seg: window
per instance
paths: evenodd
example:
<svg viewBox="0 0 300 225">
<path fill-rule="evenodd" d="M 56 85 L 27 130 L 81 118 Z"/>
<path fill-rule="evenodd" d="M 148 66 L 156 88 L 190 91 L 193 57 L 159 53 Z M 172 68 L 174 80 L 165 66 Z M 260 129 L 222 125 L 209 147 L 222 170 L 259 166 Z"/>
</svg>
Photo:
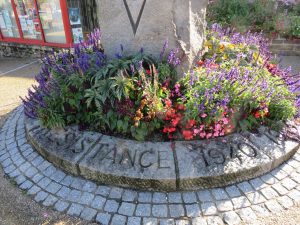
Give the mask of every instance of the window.
<svg viewBox="0 0 300 225">
<path fill-rule="evenodd" d="M 20 34 L 19 34 L 17 25 L 16 20 L 13 9 L 11 5 L 11 1 L 9 0 L 0 0 L 0 26 L 1 32 L 3 37 L 14 37 L 16 38 L 20 37 Z"/>
<path fill-rule="evenodd" d="M 37 13 L 34 0 L 25 0 L 21 1 L 16 1 L 17 10 L 18 16 L 20 22 L 21 28 L 23 34 L 23 38 L 30 39 L 37 39 L 41 40 L 42 39 L 41 34 L 41 30 Z"/>
<path fill-rule="evenodd" d="M 71 0 L 78 4 L 68 8 L 67 0 L 0 0 L 0 42 L 13 42 L 25 44 L 30 44 L 48 46 L 70 48 L 74 42 L 79 42 L 79 40 L 83 38 L 80 14 L 79 0 Z"/>
<path fill-rule="evenodd" d="M 43 29 L 46 42 L 58 43 L 62 43 L 62 44 L 66 43 L 66 38 L 63 21 L 62 17 L 62 13 L 59 0 L 38 0 L 39 14 L 41 21 Z"/>
</svg>

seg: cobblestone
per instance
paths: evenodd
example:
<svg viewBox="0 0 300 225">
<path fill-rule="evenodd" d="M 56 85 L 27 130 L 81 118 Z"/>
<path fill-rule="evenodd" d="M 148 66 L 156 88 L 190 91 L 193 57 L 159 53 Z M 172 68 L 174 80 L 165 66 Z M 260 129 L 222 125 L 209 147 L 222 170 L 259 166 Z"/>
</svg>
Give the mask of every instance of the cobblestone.
<svg viewBox="0 0 300 225">
<path fill-rule="evenodd" d="M 271 187 L 268 187 L 260 190 L 262 194 L 263 194 L 266 199 L 272 199 L 276 197 L 278 197 L 278 195 L 276 191 Z"/>
<path fill-rule="evenodd" d="M 252 221 L 253 223 L 253 219 L 254 221 L 257 217 L 253 210 L 249 207 L 241 209 L 237 212 L 241 218 L 245 221 Z"/>
<path fill-rule="evenodd" d="M 168 195 L 168 199 L 169 203 L 182 203 L 182 198 L 181 193 L 175 192 L 170 193 Z"/>
<path fill-rule="evenodd" d="M 9 133 L 0 131 L 0 159 L 1 165 L 8 176 L 14 179 L 21 189 L 27 190 L 27 194 L 32 196 L 34 200 L 46 206 L 52 206 L 57 211 L 80 217 L 86 220 L 95 221 L 104 225 L 173 225 L 178 224 L 182 225 L 223 224 L 222 218 L 226 224 L 241 224 L 242 219 L 245 223 L 255 221 L 256 215 L 265 216 L 287 209 L 300 202 L 300 154 L 299 154 L 271 172 L 254 179 L 222 188 L 185 192 L 168 192 L 170 193 L 138 191 L 95 184 L 95 183 L 84 179 L 68 175 L 44 159 L 29 145 L 25 139 L 23 124 L 18 125 L 19 137 L 14 137 L 15 131 L 13 127 L 17 120 L 8 120 Z"/>
<path fill-rule="evenodd" d="M 102 197 L 107 197 L 109 195 L 110 191 L 110 187 L 104 186 L 99 186 L 96 191 L 95 194 L 100 195 L 104 196 Z"/>
<path fill-rule="evenodd" d="M 273 213 L 277 213 L 281 211 L 282 211 L 282 206 L 275 200 L 270 200 L 266 202 L 265 203 L 266 207 Z"/>
<path fill-rule="evenodd" d="M 114 200 L 108 200 L 105 205 L 104 210 L 107 212 L 116 213 L 118 209 L 119 205 L 119 203 Z"/>
<path fill-rule="evenodd" d="M 109 222 L 111 218 L 111 214 L 105 213 L 99 213 L 98 215 L 97 213 L 96 221 L 101 224 L 105 225 L 109 225 Z"/>
<path fill-rule="evenodd" d="M 241 191 L 245 194 L 249 193 L 254 191 L 253 187 L 251 186 L 249 182 L 246 181 L 238 184 L 237 185 Z"/>
<path fill-rule="evenodd" d="M 92 219 L 96 216 L 97 212 L 95 209 L 87 208 L 88 207 L 84 208 L 80 215 L 81 218 L 89 221 L 92 220 L 94 220 Z"/>
<path fill-rule="evenodd" d="M 288 209 L 292 207 L 294 205 L 292 200 L 287 196 L 282 196 L 278 198 L 277 197 L 277 201 L 281 204 L 282 207 L 283 205 L 283 208 Z"/>
<path fill-rule="evenodd" d="M 86 205 L 89 205 L 93 200 L 95 196 L 94 194 L 87 192 L 83 192 L 83 193 L 80 198 L 79 201 L 79 203 Z"/>
<path fill-rule="evenodd" d="M 185 215 L 185 211 L 183 205 L 181 204 L 171 204 L 170 206 L 169 204 L 170 216 L 173 218 L 177 218 Z"/>
<path fill-rule="evenodd" d="M 231 199 L 234 207 L 236 209 L 244 208 L 250 206 L 251 204 L 248 199 L 244 196 L 240 196 L 240 197 L 233 198 Z"/>
<path fill-rule="evenodd" d="M 77 216 L 79 216 L 83 210 L 84 208 L 82 205 L 74 203 L 72 203 L 67 213 L 70 215 Z"/>
<path fill-rule="evenodd" d="M 185 205 L 186 211 L 187 216 L 193 218 L 201 216 L 201 212 L 200 208 L 198 204 L 192 204 L 190 205 Z M 171 212 L 171 207 L 170 210 Z"/>
<path fill-rule="evenodd" d="M 59 201 L 58 200 L 54 206 L 54 209 L 60 212 L 62 212 L 66 210 L 69 206 L 70 204 L 64 201 L 60 200 Z"/>
<path fill-rule="evenodd" d="M 175 221 L 172 219 L 161 219 L 160 221 L 160 225 L 175 225 Z"/>
<path fill-rule="evenodd" d="M 57 193 L 61 188 L 63 186 L 55 182 L 52 182 L 44 189 L 53 194 Z"/>
<path fill-rule="evenodd" d="M 212 193 L 215 199 L 218 200 L 222 200 L 229 199 L 229 198 L 224 189 L 220 188 L 215 188 L 217 189 L 212 189 Z"/>
<path fill-rule="evenodd" d="M 236 197 L 241 196 L 241 193 L 237 187 L 238 186 L 233 185 L 231 186 L 229 186 L 225 188 L 226 191 L 230 197 Z"/>
<path fill-rule="evenodd" d="M 97 209 L 99 210 L 103 209 L 103 207 L 105 203 L 106 199 L 101 196 L 96 196 L 92 203 L 91 204 L 92 207 Z"/>
<path fill-rule="evenodd" d="M 182 194 L 183 198 L 183 201 L 186 203 L 195 203 L 197 202 L 197 198 L 195 193 L 193 192 L 186 192 Z"/>
<path fill-rule="evenodd" d="M 213 201 L 213 198 L 211 194 L 208 190 L 202 190 L 197 192 L 198 197 L 201 202 L 209 202 Z"/>
<path fill-rule="evenodd" d="M 33 185 L 33 183 L 31 181 L 27 180 L 21 184 L 20 187 L 21 189 L 26 190 L 30 189 Z"/>
<path fill-rule="evenodd" d="M 153 196 L 152 200 L 154 204 L 155 203 L 166 203 L 168 202 L 166 193 L 154 193 Z"/>
<path fill-rule="evenodd" d="M 89 192 L 93 192 L 97 189 L 97 185 L 95 183 L 87 181 L 84 185 L 82 189 L 84 191 Z"/>
<path fill-rule="evenodd" d="M 143 225 L 157 225 L 158 224 L 158 220 L 155 218 L 144 218 L 143 221 Z"/>
<path fill-rule="evenodd" d="M 112 225 L 125 225 L 126 223 L 126 217 L 121 215 L 115 214 L 112 219 L 111 224 Z"/>
<path fill-rule="evenodd" d="M 167 217 L 168 215 L 168 209 L 167 205 L 153 205 L 152 208 L 152 215 L 155 217 L 161 218 L 162 217 Z"/>
<path fill-rule="evenodd" d="M 128 216 L 133 216 L 135 209 L 136 205 L 131 203 L 130 203 L 125 202 L 121 203 L 121 205 L 118 211 L 120 214 Z"/>
<path fill-rule="evenodd" d="M 131 202 L 135 201 L 137 198 L 137 193 L 136 191 L 126 190 L 125 190 L 122 196 L 122 201 L 126 201 Z"/>
<path fill-rule="evenodd" d="M 56 203 L 58 199 L 56 199 L 58 198 L 52 195 L 50 193 L 47 198 L 46 198 L 42 204 L 45 206 L 50 206 L 54 205 L 55 201 Z"/>
<path fill-rule="evenodd" d="M 220 212 L 224 212 L 233 210 L 233 205 L 231 201 L 229 200 L 225 200 L 221 201 L 217 201 L 216 204 L 217 208 Z"/>
<path fill-rule="evenodd" d="M 138 204 L 136 210 L 135 214 L 136 216 L 147 217 L 151 215 L 151 205 L 149 204 Z"/>
<path fill-rule="evenodd" d="M 210 202 L 206 202 L 206 203 L 201 204 L 201 207 L 203 214 L 208 216 L 209 215 L 215 215 L 217 213 L 217 209 L 214 203 Z"/>
<path fill-rule="evenodd" d="M 134 225 L 140 225 L 141 223 L 141 218 L 139 217 L 129 217 L 128 220 L 127 224 Z"/>
<path fill-rule="evenodd" d="M 291 178 L 284 178 L 286 179 L 282 180 L 282 182 L 281 182 L 284 187 L 288 190 L 290 191 L 290 190 L 294 189 L 297 185 L 296 181 L 295 183 Z"/>
<path fill-rule="evenodd" d="M 232 211 L 230 212 L 228 212 L 224 213 L 223 218 L 224 222 L 229 225 L 236 225 L 241 224 L 241 220 L 237 213 Z"/>
</svg>

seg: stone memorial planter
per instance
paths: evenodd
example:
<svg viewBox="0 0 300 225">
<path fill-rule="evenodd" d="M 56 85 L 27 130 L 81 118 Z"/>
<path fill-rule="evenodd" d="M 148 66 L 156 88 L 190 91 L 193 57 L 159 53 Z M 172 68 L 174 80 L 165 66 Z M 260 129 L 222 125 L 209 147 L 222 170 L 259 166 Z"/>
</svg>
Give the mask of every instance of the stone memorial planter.
<svg viewBox="0 0 300 225">
<path fill-rule="evenodd" d="M 244 132 L 231 134 L 225 137 L 211 140 L 164 142 L 141 142 L 108 136 L 93 132 L 81 132 L 75 127 L 70 127 L 64 130 L 51 130 L 41 127 L 38 121 L 27 118 L 25 124 L 28 140 L 45 158 L 69 173 L 83 177 L 101 183 L 136 189 L 161 191 L 192 190 L 224 186 L 256 177 L 268 172 L 290 158 L 299 149 L 299 142 L 292 137 L 299 136 L 300 127 L 291 122 L 285 127 L 293 136 L 287 137 L 263 127 L 259 128 L 259 133 Z"/>
<path fill-rule="evenodd" d="M 136 54 L 142 47 L 146 53 L 158 58 L 163 47 L 165 41 L 168 40 L 170 49 L 179 48 L 183 61 L 183 65 L 190 66 L 200 53 L 205 36 L 204 32 L 206 27 L 205 17 L 208 0 L 175 0 L 171 1 L 153 0 L 98 0 L 98 15 L 101 31 L 102 29 L 102 43 L 106 50 L 106 54 L 111 57 L 115 57 L 116 52 L 121 52 L 120 44 L 123 45 L 125 53 Z"/>
</svg>

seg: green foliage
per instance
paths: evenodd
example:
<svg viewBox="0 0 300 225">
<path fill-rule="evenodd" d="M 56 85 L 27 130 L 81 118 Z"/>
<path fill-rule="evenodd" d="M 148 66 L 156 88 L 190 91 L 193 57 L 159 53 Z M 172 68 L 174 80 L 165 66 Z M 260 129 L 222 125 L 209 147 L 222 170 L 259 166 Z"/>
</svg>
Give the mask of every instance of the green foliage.
<svg viewBox="0 0 300 225">
<path fill-rule="evenodd" d="M 300 38 L 300 16 L 291 16 L 290 19 L 289 35 L 290 36 Z"/>
<path fill-rule="evenodd" d="M 290 5 L 280 4 L 274 0 L 264 1 L 266 0 L 256 0 L 252 1 L 246 0 L 216 0 L 209 4 L 208 9 L 208 21 L 210 24 L 217 23 L 221 24 L 225 26 L 234 27 L 237 31 L 245 33 L 249 30 L 254 31 L 262 32 L 269 34 L 275 32 L 288 37 L 300 37 L 299 19 L 300 11 L 300 4 L 289 6 Z"/>
<path fill-rule="evenodd" d="M 270 102 L 269 109 L 271 117 L 274 121 L 284 121 L 293 117 L 296 113 L 296 109 L 294 104 L 291 100 L 287 99 L 281 99 L 279 100 Z"/>
</svg>

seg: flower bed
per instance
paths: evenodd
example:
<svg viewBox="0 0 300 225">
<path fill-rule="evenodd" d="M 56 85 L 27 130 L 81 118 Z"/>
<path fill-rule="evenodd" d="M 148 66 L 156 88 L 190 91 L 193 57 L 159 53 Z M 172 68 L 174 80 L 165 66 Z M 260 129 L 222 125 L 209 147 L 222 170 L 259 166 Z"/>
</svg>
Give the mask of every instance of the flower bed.
<svg viewBox="0 0 300 225">
<path fill-rule="evenodd" d="M 107 59 L 105 53 L 100 44 L 100 31 L 98 30 L 91 34 L 88 40 L 76 46 L 73 52 L 54 53 L 45 57 L 41 71 L 36 77 L 39 86 L 33 86 L 34 90 L 30 90 L 27 98 L 23 99 L 26 116 L 33 118 L 38 118 L 45 127 L 52 128 L 78 124 L 81 130 L 93 130 L 106 134 L 141 140 L 177 140 L 208 139 L 225 135 L 238 130 L 247 130 L 254 129 L 263 124 L 274 129 L 282 126 L 284 121 L 294 118 L 298 114 L 299 98 L 295 92 L 298 86 L 297 75 L 291 74 L 290 70 L 283 70 L 273 63 L 267 48 L 267 43 L 260 35 L 252 34 L 243 35 L 236 33 L 225 32 L 220 26 L 214 25 L 208 33 L 205 45 L 205 54 L 192 71 L 187 72 L 181 79 L 177 79 L 176 68 L 180 62 L 177 56 L 177 50 L 172 50 L 167 55 L 167 42 L 163 48 L 160 59 L 154 59 L 144 54 L 143 49 L 135 56 L 125 56 L 122 45 L 115 59 Z"/>
<path fill-rule="evenodd" d="M 295 38 L 300 38 L 300 3 L 292 0 L 274 0 L 270 1 L 262 0 L 251 0 L 253 1 L 245 0 L 210 0 L 208 8 L 208 23 L 220 23 L 226 26 L 232 27 L 241 32 L 245 32 L 249 30 L 258 32 L 262 32 L 273 38 L 279 35 L 288 39 Z"/>
</svg>

